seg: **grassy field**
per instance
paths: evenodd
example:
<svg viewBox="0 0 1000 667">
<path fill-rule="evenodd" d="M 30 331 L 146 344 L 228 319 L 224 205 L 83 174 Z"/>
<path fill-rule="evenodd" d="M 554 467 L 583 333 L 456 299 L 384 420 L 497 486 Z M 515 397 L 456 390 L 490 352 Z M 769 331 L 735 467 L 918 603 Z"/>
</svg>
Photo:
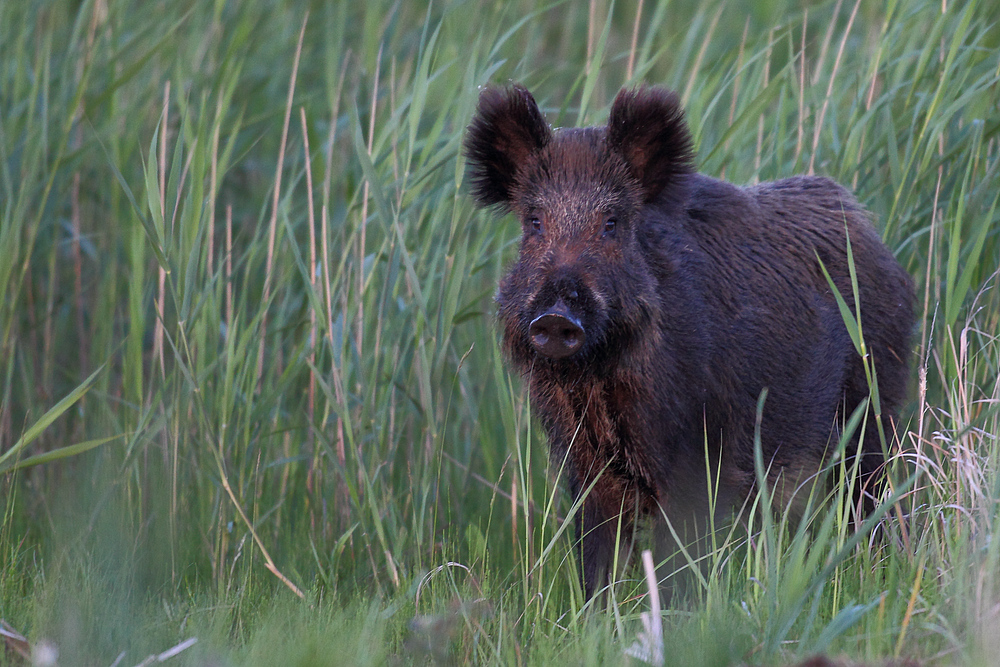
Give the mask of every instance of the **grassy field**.
<svg viewBox="0 0 1000 667">
<path fill-rule="evenodd" d="M 290 2 L 0 1 L 0 494 L 0 617 L 31 640 L 59 648 L 60 664 L 133 665 L 193 637 L 199 641 L 167 663 L 200 665 L 531 664 L 620 664 L 641 630 L 640 614 L 651 607 L 637 567 L 599 609 L 581 599 L 567 514 L 572 509 L 548 465 L 545 443 L 519 379 L 507 373 L 493 327 L 493 290 L 516 249 L 518 225 L 475 210 L 466 192 L 460 145 L 482 83 L 520 81 L 532 89 L 555 127 L 602 123 L 619 87 L 641 81 L 671 86 L 683 95 L 703 171 L 741 184 L 815 171 L 852 186 L 917 286 L 921 314 L 904 436 L 892 446 L 895 499 L 880 512 L 879 539 L 851 532 L 834 504 L 799 531 L 765 520 L 749 542 L 724 537 L 690 589 L 663 615 L 667 665 L 790 664 L 819 652 L 877 663 L 899 655 L 931 664 L 994 665 L 1000 657 L 1000 254 L 1000 4 L 994 1 L 772 2 L 473 2 Z M 0 664 L 21 663 L 9 650 Z"/>
</svg>

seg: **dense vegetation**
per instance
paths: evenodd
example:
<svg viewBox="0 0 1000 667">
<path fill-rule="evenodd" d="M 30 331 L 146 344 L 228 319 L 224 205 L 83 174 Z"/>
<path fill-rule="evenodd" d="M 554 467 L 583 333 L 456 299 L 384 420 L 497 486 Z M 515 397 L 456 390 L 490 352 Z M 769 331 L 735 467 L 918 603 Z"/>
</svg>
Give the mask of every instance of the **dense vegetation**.
<svg viewBox="0 0 1000 667">
<path fill-rule="evenodd" d="M 67 664 L 132 664 L 194 635 L 199 643 L 171 660 L 193 664 L 362 664 L 431 659 L 494 664 L 623 663 L 649 605 L 638 568 L 598 610 L 581 599 L 566 515 L 574 511 L 556 480 L 520 380 L 507 373 L 492 328 L 492 291 L 517 245 L 517 224 L 475 211 L 465 191 L 460 143 L 482 83 L 517 80 L 531 88 L 555 126 L 601 123 L 618 88 L 639 81 L 669 85 L 683 94 L 703 171 L 741 184 L 815 171 L 852 186 L 917 286 L 921 314 L 911 400 L 901 441 L 892 443 L 894 500 L 881 511 L 877 538 L 854 533 L 835 502 L 797 530 L 764 517 L 749 543 L 726 535 L 684 599 L 675 599 L 664 620 L 668 664 L 782 664 L 821 651 L 875 661 L 903 654 L 938 664 L 994 664 L 998 646 L 1000 535 L 1000 274 L 1000 6 L 995 2 L 765 2 L 738 10 L 723 2 L 338 2 L 181 3 L 86 0 L 79 2 L 0 2 L 0 480 L 4 514 L 0 537 L 0 616 L 32 640 L 51 640 Z"/>
</svg>

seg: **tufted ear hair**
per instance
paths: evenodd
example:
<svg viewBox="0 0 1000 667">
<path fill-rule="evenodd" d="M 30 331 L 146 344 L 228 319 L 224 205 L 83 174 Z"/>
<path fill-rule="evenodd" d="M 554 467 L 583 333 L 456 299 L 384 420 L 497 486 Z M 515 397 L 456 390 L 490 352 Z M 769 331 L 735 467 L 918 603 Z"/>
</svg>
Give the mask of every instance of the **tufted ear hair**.
<svg viewBox="0 0 1000 667">
<path fill-rule="evenodd" d="M 614 102 L 608 119 L 607 140 L 610 146 L 622 155 L 634 176 L 640 181 L 646 203 L 651 201 L 680 176 L 694 171 L 694 156 L 690 134 L 676 93 L 662 88 L 642 86 L 631 89 L 621 89 Z"/>
<path fill-rule="evenodd" d="M 480 206 L 499 205 L 507 210 L 512 199 L 518 171 L 527 160 L 550 141 L 552 133 L 530 92 L 522 86 L 515 84 L 511 88 L 484 87 L 480 94 L 477 111 L 468 128 L 464 144 L 472 195 Z"/>
</svg>

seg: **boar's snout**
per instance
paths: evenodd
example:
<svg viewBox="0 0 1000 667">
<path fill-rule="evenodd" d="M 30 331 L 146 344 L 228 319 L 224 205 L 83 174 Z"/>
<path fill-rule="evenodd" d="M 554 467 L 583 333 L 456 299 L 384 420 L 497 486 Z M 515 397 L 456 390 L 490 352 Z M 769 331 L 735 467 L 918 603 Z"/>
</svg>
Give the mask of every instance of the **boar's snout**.
<svg viewBox="0 0 1000 667">
<path fill-rule="evenodd" d="M 576 353 L 582 348 L 585 338 L 585 331 L 579 319 L 572 313 L 563 300 L 559 299 L 554 305 L 545 312 L 534 319 L 529 326 L 529 335 L 533 347 L 540 354 L 551 359 L 560 359 L 568 357 Z"/>
</svg>

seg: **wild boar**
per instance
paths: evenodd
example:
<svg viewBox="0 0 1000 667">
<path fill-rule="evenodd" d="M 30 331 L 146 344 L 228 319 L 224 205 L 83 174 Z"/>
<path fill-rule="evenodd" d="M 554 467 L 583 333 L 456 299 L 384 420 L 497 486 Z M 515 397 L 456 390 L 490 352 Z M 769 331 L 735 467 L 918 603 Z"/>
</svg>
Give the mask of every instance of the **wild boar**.
<svg viewBox="0 0 1000 667">
<path fill-rule="evenodd" d="M 639 521 L 665 516 L 678 526 L 706 519 L 709 507 L 733 509 L 755 490 L 754 445 L 758 399 L 767 391 L 759 425 L 763 458 L 779 511 L 827 461 L 848 416 L 871 395 L 863 359 L 855 348 L 820 262 L 856 316 L 848 260 L 848 237 L 855 265 L 863 334 L 877 376 L 883 433 L 891 439 L 899 407 L 906 397 L 914 313 L 913 282 L 883 242 L 852 193 L 828 178 L 805 176 L 741 187 L 696 173 L 690 134 L 676 93 L 653 87 L 625 88 L 615 97 L 606 126 L 552 130 L 525 87 L 484 87 L 464 142 L 472 196 L 479 205 L 515 215 L 522 227 L 519 258 L 500 283 L 496 297 L 503 348 L 528 385 L 531 403 L 547 432 L 554 466 L 564 470 L 574 497 L 586 493 L 578 521 L 584 589 L 589 597 L 606 583 L 620 525 L 625 542 Z M 873 412 L 847 445 L 852 461 L 860 451 L 860 481 L 852 496 L 870 512 L 884 456 Z"/>
</svg>

